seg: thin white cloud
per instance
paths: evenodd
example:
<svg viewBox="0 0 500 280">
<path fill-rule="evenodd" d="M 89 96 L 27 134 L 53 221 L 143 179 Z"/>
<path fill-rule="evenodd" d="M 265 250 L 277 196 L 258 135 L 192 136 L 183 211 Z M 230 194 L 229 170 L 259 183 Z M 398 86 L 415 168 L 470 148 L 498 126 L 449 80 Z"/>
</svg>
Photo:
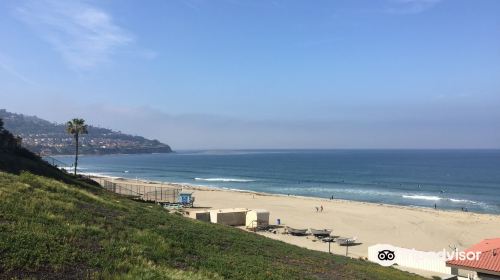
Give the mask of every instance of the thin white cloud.
<svg viewBox="0 0 500 280">
<path fill-rule="evenodd" d="M 103 10 L 81 1 L 68 1 L 39 0 L 35 1 L 30 1 L 16 10 L 17 17 L 34 29 L 40 36 L 51 44 L 54 48 L 72 68 L 81 69 L 88 69 L 109 61 L 111 57 L 118 48 L 129 44 L 134 41 L 133 36 L 114 22 L 112 16 Z"/>
<path fill-rule="evenodd" d="M 0 53 L 0 69 L 14 77 L 23 82 L 34 86 L 38 86 L 38 84 L 21 73 L 10 63 L 6 62 L 9 60 L 4 55 Z"/>
<path fill-rule="evenodd" d="M 418 14 L 428 10 L 444 0 L 390 0 L 390 7 L 386 8 L 386 12 L 396 14 Z"/>
</svg>

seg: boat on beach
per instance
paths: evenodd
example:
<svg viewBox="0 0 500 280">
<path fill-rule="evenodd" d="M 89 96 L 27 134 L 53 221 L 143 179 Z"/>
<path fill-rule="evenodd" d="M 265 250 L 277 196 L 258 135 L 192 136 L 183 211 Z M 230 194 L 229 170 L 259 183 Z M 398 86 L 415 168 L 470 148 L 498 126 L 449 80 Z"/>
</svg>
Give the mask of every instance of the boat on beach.
<svg viewBox="0 0 500 280">
<path fill-rule="evenodd" d="M 287 233 L 292 234 L 290 235 L 302 236 L 307 234 L 307 229 L 299 229 L 288 227 L 286 229 Z"/>
<path fill-rule="evenodd" d="M 340 237 L 336 239 L 337 244 L 341 245 L 342 246 L 347 246 L 351 245 L 355 243 L 357 239 L 357 237 L 348 238 L 346 237 Z"/>
<path fill-rule="evenodd" d="M 310 228 L 309 230 L 311 234 L 317 237 L 325 237 L 330 236 L 331 230 L 327 229 L 316 229 Z"/>
</svg>

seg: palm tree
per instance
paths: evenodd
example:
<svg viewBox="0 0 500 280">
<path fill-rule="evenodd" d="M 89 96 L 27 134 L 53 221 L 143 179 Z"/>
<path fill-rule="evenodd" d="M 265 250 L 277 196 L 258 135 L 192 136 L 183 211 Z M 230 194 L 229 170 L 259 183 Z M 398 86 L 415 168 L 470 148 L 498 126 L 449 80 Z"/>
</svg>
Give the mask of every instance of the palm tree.
<svg viewBox="0 0 500 280">
<path fill-rule="evenodd" d="M 82 134 L 86 134 L 88 133 L 87 126 L 84 121 L 85 120 L 76 118 L 72 120 L 67 122 L 66 126 L 66 130 L 68 133 L 73 135 L 75 140 L 75 156 L 74 171 L 74 175 L 76 175 L 78 161 L 79 141 L 79 135 Z"/>
</svg>

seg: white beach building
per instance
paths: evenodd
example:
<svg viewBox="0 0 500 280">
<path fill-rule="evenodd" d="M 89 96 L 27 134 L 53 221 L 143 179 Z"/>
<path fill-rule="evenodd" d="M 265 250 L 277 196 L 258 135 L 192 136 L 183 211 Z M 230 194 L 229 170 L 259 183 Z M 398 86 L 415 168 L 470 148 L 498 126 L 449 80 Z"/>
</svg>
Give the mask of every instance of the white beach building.
<svg viewBox="0 0 500 280">
<path fill-rule="evenodd" d="M 253 210 L 249 210 L 246 214 L 246 227 L 250 229 L 254 229 L 261 228 L 269 226 L 269 222 L 270 212 L 264 209 L 255 209 Z"/>
</svg>

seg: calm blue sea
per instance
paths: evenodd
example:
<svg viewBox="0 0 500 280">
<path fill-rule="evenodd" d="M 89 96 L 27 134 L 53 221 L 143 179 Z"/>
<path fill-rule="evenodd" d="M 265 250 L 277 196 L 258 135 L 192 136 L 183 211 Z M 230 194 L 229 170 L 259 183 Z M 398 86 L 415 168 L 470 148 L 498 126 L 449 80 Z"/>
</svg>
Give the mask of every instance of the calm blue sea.
<svg viewBox="0 0 500 280">
<path fill-rule="evenodd" d="M 332 196 L 339 199 L 425 207 L 434 207 L 459 210 L 463 207 L 476 212 L 500 213 L 500 150 L 249 150 L 238 150 L 234 151 L 186 151 L 169 154 L 118 155 L 96 156 L 81 156 L 79 164 L 82 172 L 129 178 L 135 178 L 263 192 L 328 198 Z M 63 156 L 58 159 L 70 164 L 74 158 L 68 156 Z"/>
</svg>

